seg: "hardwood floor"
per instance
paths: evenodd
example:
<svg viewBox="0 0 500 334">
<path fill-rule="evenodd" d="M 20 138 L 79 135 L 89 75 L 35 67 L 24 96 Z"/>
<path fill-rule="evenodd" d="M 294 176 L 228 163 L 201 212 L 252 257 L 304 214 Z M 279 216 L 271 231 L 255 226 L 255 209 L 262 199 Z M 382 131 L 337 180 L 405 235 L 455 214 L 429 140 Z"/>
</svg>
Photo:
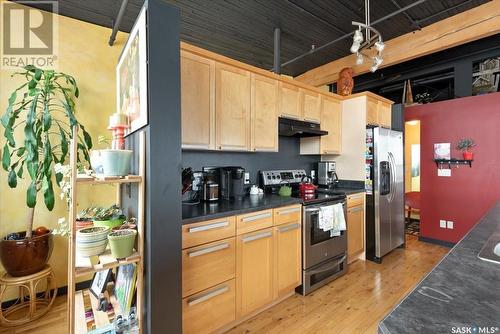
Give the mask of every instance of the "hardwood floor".
<svg viewBox="0 0 500 334">
<path fill-rule="evenodd" d="M 408 236 L 406 249 L 397 249 L 384 258 L 382 264 L 377 264 L 367 261 L 356 261 L 350 265 L 347 274 L 313 293 L 305 297 L 296 295 L 236 327 L 228 332 L 232 334 L 245 333 L 334 333 L 338 334 L 365 333 L 373 334 L 377 332 L 378 323 L 440 260 L 450 249 L 418 241 L 416 237 Z"/>
<path fill-rule="evenodd" d="M 347 274 L 306 297 L 295 295 L 270 309 L 232 329 L 228 333 L 234 334 L 241 333 L 333 333 L 340 334 L 363 333 L 376 333 L 378 323 L 441 259 L 450 249 L 418 241 L 416 237 L 408 236 L 406 249 L 397 249 L 385 257 L 382 264 L 376 264 L 371 262 L 357 261 L 351 264 Z M 33 334 L 53 334 L 66 333 L 66 297 L 58 297 L 52 310 L 44 317 L 36 322 L 14 329 L 0 328 L 0 334 L 28 333 Z"/>
</svg>

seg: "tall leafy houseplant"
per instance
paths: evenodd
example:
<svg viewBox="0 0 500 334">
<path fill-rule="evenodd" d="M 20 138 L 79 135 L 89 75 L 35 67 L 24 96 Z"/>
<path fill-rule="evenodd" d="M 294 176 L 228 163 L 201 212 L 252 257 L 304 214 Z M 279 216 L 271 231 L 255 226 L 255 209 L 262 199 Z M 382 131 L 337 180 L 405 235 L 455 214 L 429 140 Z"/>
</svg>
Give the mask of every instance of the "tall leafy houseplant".
<svg viewBox="0 0 500 334">
<path fill-rule="evenodd" d="M 27 221 L 25 239 L 29 240 L 32 236 L 34 210 L 37 203 L 37 194 L 42 192 L 45 205 L 50 212 L 54 207 L 54 193 L 53 180 L 58 184 L 62 178 L 62 173 L 52 173 L 53 163 L 64 163 L 68 158 L 70 141 L 73 137 L 73 126 L 77 125 L 82 131 L 82 135 L 78 141 L 78 162 L 82 154 L 85 161 L 90 161 L 88 151 L 92 146 L 91 138 L 82 125 L 76 120 L 74 98 L 80 96 L 76 80 L 72 76 L 50 70 L 45 70 L 32 66 L 25 66 L 24 70 L 13 75 L 24 77 L 26 82 L 14 90 L 9 97 L 7 108 L 0 121 L 4 128 L 4 136 L 7 140 L 2 151 L 2 168 L 8 172 L 8 183 L 11 188 L 15 188 L 18 183 L 18 178 L 23 178 L 27 172 L 31 181 L 28 187 L 26 195 L 26 203 L 30 211 Z M 16 132 L 22 133 L 24 138 L 20 141 L 16 141 Z"/>
</svg>

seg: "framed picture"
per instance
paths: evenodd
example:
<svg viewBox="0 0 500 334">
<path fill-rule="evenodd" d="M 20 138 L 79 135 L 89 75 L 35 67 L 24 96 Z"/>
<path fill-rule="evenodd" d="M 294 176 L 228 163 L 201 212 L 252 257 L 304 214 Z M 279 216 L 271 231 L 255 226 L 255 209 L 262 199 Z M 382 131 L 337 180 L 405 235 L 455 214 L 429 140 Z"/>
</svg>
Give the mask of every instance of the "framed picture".
<svg viewBox="0 0 500 334">
<path fill-rule="evenodd" d="M 126 132 L 127 136 L 148 124 L 148 108 L 147 93 L 148 89 L 147 80 L 147 53 L 146 8 L 144 7 L 141 11 L 122 52 L 120 56 L 116 70 L 117 88 L 117 108 L 119 113 L 127 114 L 129 121 L 129 127 Z"/>
<path fill-rule="evenodd" d="M 129 312 L 131 307 L 135 289 L 136 285 L 137 270 L 137 266 L 133 263 L 124 265 L 118 267 L 117 270 L 115 285 L 115 289 L 114 293 L 120 306 L 123 315 L 127 315 Z"/>
<path fill-rule="evenodd" d="M 111 279 L 112 277 L 112 272 L 111 269 L 95 272 L 90 289 L 90 292 L 97 298 L 105 291 L 107 284 Z"/>
<path fill-rule="evenodd" d="M 434 158 L 437 159 L 447 159 L 449 160 L 451 155 L 450 152 L 450 143 L 437 143 L 435 144 L 434 145 Z"/>
</svg>

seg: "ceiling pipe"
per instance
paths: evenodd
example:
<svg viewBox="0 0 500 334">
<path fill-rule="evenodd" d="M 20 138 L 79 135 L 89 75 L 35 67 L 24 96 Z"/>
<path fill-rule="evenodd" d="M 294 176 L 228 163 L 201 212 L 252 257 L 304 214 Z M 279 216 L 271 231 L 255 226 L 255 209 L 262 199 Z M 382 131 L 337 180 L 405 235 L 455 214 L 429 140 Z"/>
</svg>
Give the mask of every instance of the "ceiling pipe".
<svg viewBox="0 0 500 334">
<path fill-rule="evenodd" d="M 280 54 L 281 44 L 281 31 L 279 27 L 276 27 L 274 30 L 274 73 L 279 74 L 281 74 L 281 58 Z"/>
<path fill-rule="evenodd" d="M 281 64 L 281 67 L 283 67 L 302 59 L 307 56 L 322 50 L 336 43 L 353 35 L 355 32 L 350 32 L 338 38 L 323 45 L 310 50 L 309 51 L 298 56 L 288 61 Z M 421 4 L 428 0 L 418 0 L 409 5 L 406 6 L 375 21 L 371 23 L 372 26 L 382 22 L 399 14 L 404 12 L 409 9 Z"/>
<path fill-rule="evenodd" d="M 108 44 L 110 45 L 108 46 L 113 46 L 114 43 L 116 39 L 116 36 L 120 27 L 121 23 L 122 20 L 126 10 L 127 5 L 129 0 L 122 0 L 122 2 L 115 22 L 113 25 L 112 32 L 110 36 Z"/>
</svg>

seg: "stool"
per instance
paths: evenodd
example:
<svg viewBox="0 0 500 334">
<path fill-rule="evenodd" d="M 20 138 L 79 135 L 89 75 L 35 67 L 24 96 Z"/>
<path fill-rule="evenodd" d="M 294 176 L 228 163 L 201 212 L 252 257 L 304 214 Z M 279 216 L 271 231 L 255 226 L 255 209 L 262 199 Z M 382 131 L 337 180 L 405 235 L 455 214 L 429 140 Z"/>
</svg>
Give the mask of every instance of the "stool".
<svg viewBox="0 0 500 334">
<path fill-rule="evenodd" d="M 27 276 L 17 277 L 13 277 L 6 273 L 0 278 L 0 303 L 4 303 L 4 295 L 8 288 L 19 288 L 19 296 L 12 305 L 5 308 L 0 307 L 0 326 L 12 327 L 22 325 L 37 319 L 46 314 L 50 309 L 57 295 L 57 288 L 53 270 L 48 264 L 41 271 Z M 37 288 L 44 283 L 46 283 L 45 290 L 37 295 Z"/>
</svg>

